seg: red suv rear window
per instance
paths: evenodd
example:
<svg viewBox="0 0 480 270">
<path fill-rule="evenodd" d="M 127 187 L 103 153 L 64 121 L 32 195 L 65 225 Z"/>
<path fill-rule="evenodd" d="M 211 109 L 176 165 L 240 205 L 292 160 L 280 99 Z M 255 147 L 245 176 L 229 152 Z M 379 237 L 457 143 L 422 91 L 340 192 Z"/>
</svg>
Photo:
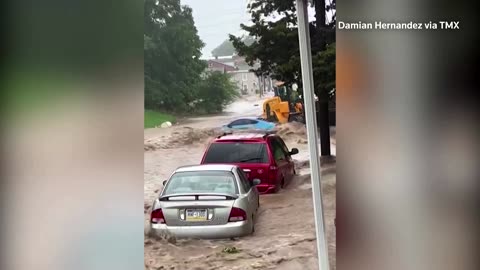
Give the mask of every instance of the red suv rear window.
<svg viewBox="0 0 480 270">
<path fill-rule="evenodd" d="M 265 143 L 239 142 L 223 142 L 221 143 L 212 143 L 206 153 L 205 158 L 203 163 L 269 163 L 267 148 Z"/>
</svg>

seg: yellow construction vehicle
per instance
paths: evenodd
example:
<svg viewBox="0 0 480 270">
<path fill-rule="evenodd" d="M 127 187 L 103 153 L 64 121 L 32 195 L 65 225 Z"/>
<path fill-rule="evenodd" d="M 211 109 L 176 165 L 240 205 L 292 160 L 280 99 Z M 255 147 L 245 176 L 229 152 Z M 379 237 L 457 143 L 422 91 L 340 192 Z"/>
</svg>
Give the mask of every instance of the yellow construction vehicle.
<svg viewBox="0 0 480 270">
<path fill-rule="evenodd" d="M 302 101 L 290 102 L 291 97 L 290 95 L 291 91 L 285 86 L 283 82 L 278 82 L 274 88 L 274 97 L 268 98 L 263 102 L 263 109 L 262 118 L 268 121 L 273 122 L 285 123 L 291 121 L 296 121 L 304 123 L 304 113 Z"/>
</svg>

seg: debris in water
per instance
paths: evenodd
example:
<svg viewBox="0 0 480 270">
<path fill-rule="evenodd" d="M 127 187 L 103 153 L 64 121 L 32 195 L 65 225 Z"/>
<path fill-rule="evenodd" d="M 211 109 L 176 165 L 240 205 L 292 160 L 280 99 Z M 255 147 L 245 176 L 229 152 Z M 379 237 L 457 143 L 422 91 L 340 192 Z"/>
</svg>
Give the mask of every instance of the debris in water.
<svg viewBox="0 0 480 270">
<path fill-rule="evenodd" d="M 241 251 L 235 247 L 227 247 L 223 249 L 222 252 L 222 253 L 233 254 L 238 253 Z"/>
<path fill-rule="evenodd" d="M 290 122 L 283 124 L 279 124 L 277 127 L 277 134 L 281 136 L 291 137 L 292 139 L 295 135 L 301 138 L 305 138 L 306 136 L 306 127 L 304 124 L 297 122 Z"/>
<path fill-rule="evenodd" d="M 152 151 L 158 149 L 169 149 L 176 148 L 182 146 L 205 141 L 222 133 L 216 129 L 194 129 L 190 127 L 184 127 L 181 131 L 174 132 L 172 136 L 166 137 L 149 139 L 144 141 L 144 151 Z"/>
<path fill-rule="evenodd" d="M 152 229 L 148 229 L 145 234 L 149 239 L 162 241 L 166 241 L 171 244 L 176 244 L 177 242 L 176 237 L 172 234 L 168 232 L 164 232 L 160 233 Z"/>
<path fill-rule="evenodd" d="M 146 214 L 150 208 L 151 206 L 145 203 L 144 204 L 144 213 Z"/>
<path fill-rule="evenodd" d="M 308 141 L 304 139 L 300 139 L 296 142 L 299 144 L 307 144 L 308 142 Z"/>
</svg>

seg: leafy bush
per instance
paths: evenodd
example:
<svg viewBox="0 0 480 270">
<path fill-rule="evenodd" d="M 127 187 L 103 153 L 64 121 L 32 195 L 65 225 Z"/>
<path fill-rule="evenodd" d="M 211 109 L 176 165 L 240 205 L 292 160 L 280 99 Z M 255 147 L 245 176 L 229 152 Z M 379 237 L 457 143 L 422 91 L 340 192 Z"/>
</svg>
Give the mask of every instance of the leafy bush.
<svg viewBox="0 0 480 270">
<path fill-rule="evenodd" d="M 197 111 L 208 113 L 217 113 L 223 111 L 224 108 L 238 97 L 239 95 L 235 85 L 230 79 L 230 75 L 225 73 L 217 72 L 211 72 L 206 75 L 206 77 L 199 83 L 198 87 L 199 99 L 201 100 L 195 107 Z"/>
</svg>

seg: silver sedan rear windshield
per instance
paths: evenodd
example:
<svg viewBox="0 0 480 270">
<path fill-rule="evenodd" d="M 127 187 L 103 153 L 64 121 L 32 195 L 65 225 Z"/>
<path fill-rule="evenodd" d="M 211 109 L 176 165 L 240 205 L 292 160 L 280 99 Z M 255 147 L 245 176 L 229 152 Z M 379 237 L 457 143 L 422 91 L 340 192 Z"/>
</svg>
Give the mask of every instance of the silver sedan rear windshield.
<svg viewBox="0 0 480 270">
<path fill-rule="evenodd" d="M 215 193 L 238 194 L 238 190 L 234 176 L 232 172 L 222 171 L 197 171 L 193 172 L 178 172 L 174 174 L 168 182 L 162 195 L 168 195 L 185 193 L 190 194 Z"/>
</svg>

